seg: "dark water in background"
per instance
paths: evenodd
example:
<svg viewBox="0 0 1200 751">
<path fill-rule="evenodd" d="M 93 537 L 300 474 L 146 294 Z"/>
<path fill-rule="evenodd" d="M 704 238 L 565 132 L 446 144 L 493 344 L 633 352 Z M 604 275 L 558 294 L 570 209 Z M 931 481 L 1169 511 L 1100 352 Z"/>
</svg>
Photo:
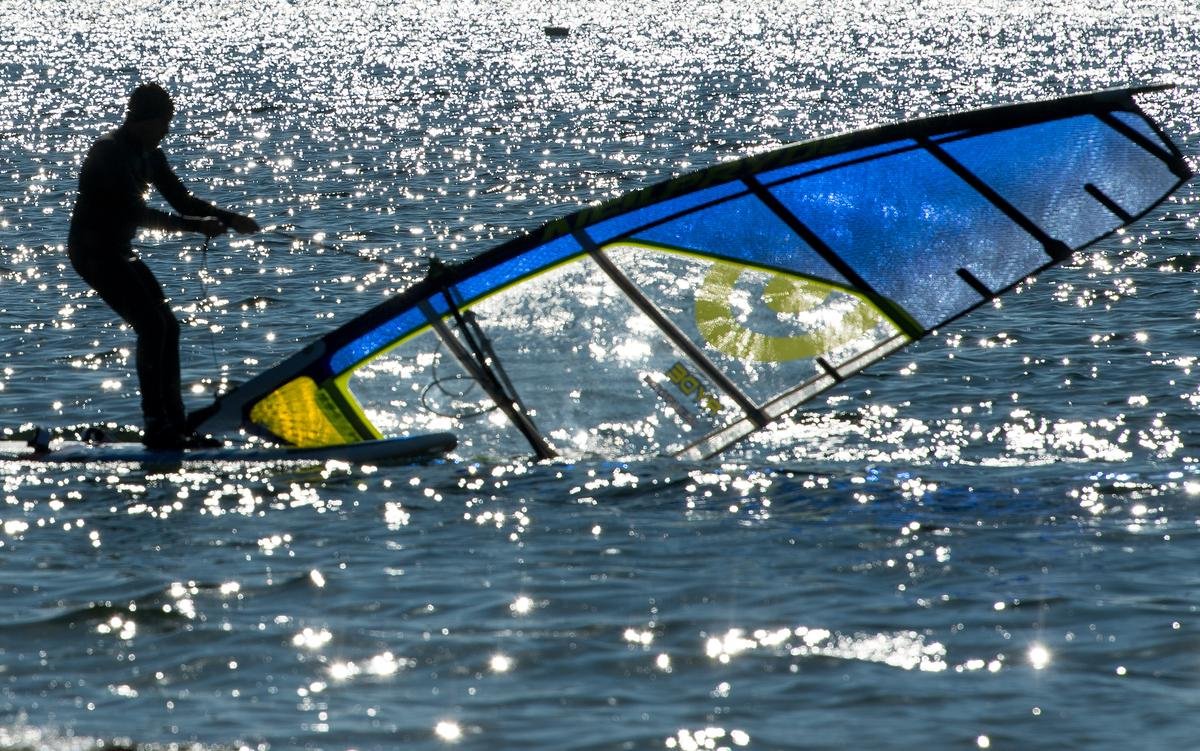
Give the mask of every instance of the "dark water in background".
<svg viewBox="0 0 1200 751">
<path fill-rule="evenodd" d="M 531 465 L 498 458 L 399 468 L 5 467 L 0 550 L 0 746 L 83 750 L 113 740 L 153 748 L 464 748 L 627 749 L 1188 748 L 1200 745 L 1200 414 L 1196 187 L 1189 186 L 1148 220 L 819 399 L 804 416 L 719 460 Z M 68 270 L 63 246 L 78 162 L 91 139 L 120 119 L 125 93 L 140 79 L 159 79 L 177 93 L 180 115 L 165 148 L 196 192 L 325 245 L 273 236 L 215 243 L 204 259 L 194 238 L 146 237 L 141 245 L 184 319 L 184 368 L 193 406 L 206 402 L 219 379 L 242 380 L 418 277 L 430 255 L 462 258 L 580 205 L 775 144 L 928 114 L 1135 83 L 1179 81 L 1179 88 L 1142 99 L 1190 155 L 1196 156 L 1200 11 L 1189 2 L 486 3 L 179 2 L 131 4 L 0 0 L 0 427 L 138 421 L 130 337 Z M 565 40 L 545 36 L 546 23 L 571 27 Z"/>
</svg>

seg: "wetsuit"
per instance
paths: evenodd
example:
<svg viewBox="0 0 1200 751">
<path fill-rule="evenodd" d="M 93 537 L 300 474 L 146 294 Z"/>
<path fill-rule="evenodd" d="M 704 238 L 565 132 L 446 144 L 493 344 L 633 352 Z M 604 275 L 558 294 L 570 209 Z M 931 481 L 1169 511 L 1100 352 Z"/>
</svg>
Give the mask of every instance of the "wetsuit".
<svg viewBox="0 0 1200 751">
<path fill-rule="evenodd" d="M 157 279 L 130 246 L 138 227 L 199 231 L 199 222 L 192 217 L 216 217 L 227 224 L 237 216 L 192 196 L 170 167 L 161 148 L 147 151 L 138 139 L 121 127 L 94 142 L 80 170 L 79 190 L 70 225 L 67 250 L 74 269 L 137 334 L 136 365 L 141 391 L 147 443 L 168 440 L 188 432 L 180 388 L 179 327 Z M 174 215 L 148 207 L 144 197 L 152 184 L 180 215 Z"/>
</svg>

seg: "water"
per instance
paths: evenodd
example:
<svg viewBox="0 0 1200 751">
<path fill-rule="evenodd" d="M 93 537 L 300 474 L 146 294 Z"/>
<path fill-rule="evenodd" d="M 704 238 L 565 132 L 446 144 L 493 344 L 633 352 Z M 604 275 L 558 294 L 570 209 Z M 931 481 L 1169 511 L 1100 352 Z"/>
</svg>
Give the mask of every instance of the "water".
<svg viewBox="0 0 1200 751">
<path fill-rule="evenodd" d="M 694 465 L 665 460 L 533 465 L 514 456 L 406 467 L 6 467 L 0 528 L 0 746 L 26 748 L 484 749 L 1185 748 L 1197 745 L 1200 510 L 1195 186 L 1143 222 L 820 398 L 807 413 L 720 459 Z M 194 238 L 146 237 L 139 244 L 185 321 L 183 353 L 189 404 L 202 405 L 224 381 L 240 381 L 418 277 L 431 255 L 460 259 L 585 203 L 780 143 L 917 116 L 1134 83 L 1179 80 L 1179 88 L 1142 98 L 1191 157 L 1197 154 L 1199 11 L 1189 2 L 997 3 L 438 3 L 182 2 L 126 4 L 0 0 L 0 353 L 0 426 L 138 422 L 130 337 L 69 271 L 63 247 L 79 160 L 89 141 L 120 118 L 125 93 L 139 80 L 158 79 L 177 93 L 180 115 L 165 148 L 195 192 L 320 244 L 271 235 L 215 242 L 205 257 Z M 568 38 L 546 37 L 543 25 L 570 26 Z"/>
</svg>

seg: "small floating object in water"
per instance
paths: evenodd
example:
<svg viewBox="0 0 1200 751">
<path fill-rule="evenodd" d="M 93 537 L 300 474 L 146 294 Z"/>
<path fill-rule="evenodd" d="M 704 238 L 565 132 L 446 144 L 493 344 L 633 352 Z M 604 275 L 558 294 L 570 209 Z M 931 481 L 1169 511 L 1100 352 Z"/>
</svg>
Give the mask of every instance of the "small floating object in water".
<svg viewBox="0 0 1200 751">
<path fill-rule="evenodd" d="M 544 27 L 544 32 L 546 36 L 560 38 L 569 36 L 571 28 L 563 26 L 548 26 L 550 25 Z"/>
</svg>

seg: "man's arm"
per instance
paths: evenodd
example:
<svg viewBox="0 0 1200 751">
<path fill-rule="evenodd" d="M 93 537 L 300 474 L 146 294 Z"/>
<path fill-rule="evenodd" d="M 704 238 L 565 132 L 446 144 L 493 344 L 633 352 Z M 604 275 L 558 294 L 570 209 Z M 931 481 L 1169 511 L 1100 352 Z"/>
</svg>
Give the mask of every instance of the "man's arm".
<svg viewBox="0 0 1200 751">
<path fill-rule="evenodd" d="M 261 228 L 252 218 L 234 212 L 219 208 L 193 195 L 186 187 L 170 167 L 161 149 L 157 149 L 150 156 L 152 182 L 169 204 L 185 217 L 211 217 L 219 220 L 222 225 L 230 227 L 243 234 L 256 232 Z M 210 232 L 214 227 L 210 222 L 204 229 L 187 227 L 211 235 L 221 232 Z"/>
</svg>

